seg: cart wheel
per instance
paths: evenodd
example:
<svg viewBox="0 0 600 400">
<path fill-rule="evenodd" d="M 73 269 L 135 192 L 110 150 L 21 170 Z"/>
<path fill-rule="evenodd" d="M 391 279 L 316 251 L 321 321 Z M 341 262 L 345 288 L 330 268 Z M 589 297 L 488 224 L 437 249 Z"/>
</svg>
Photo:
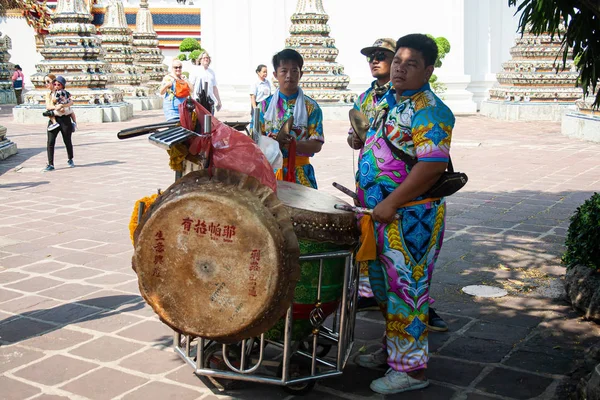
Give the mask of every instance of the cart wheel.
<svg viewBox="0 0 600 400">
<path fill-rule="evenodd" d="M 311 380 L 296 384 L 283 386 L 283 390 L 293 395 L 304 395 L 309 393 L 314 387 L 316 383 L 316 380 Z M 303 365 L 290 363 L 290 377 L 298 377 L 303 375 L 307 376 L 310 371 L 310 367 L 306 364 Z M 278 376 L 282 378 L 283 372 L 283 362 L 278 369 Z"/>
<path fill-rule="evenodd" d="M 316 352 L 317 357 L 325 357 L 331 350 L 333 346 L 331 343 L 317 343 L 317 354 Z M 300 350 L 302 350 L 310 354 L 312 354 L 312 350 L 313 344 L 312 340 L 307 340 L 309 341 L 305 341 L 301 342 L 300 346 Z"/>
<path fill-rule="evenodd" d="M 205 364 L 208 368 L 216 370 L 229 371 L 229 369 L 223 357 L 222 344 L 214 343 L 205 348 L 204 355 Z M 235 346 L 230 345 L 228 348 L 228 358 L 234 367 L 239 367 L 241 358 L 240 356 L 239 349 Z M 223 378 L 214 378 L 222 385 L 224 389 L 234 389 L 239 381 Z"/>
</svg>

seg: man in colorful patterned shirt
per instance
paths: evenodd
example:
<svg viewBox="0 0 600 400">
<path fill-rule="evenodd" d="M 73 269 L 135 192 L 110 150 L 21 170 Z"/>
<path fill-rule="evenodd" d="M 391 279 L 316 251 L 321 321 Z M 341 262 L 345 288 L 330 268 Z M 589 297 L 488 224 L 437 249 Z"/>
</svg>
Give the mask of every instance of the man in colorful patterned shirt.
<svg viewBox="0 0 600 400">
<path fill-rule="evenodd" d="M 302 76 L 303 58 L 299 53 L 291 49 L 284 49 L 273 56 L 274 76 L 280 85 L 277 91 L 259 104 L 260 112 L 260 120 L 262 133 L 278 141 L 284 157 L 282 174 L 278 176 L 278 180 L 287 175 L 288 155 L 290 147 L 295 147 L 295 158 L 294 173 L 296 183 L 317 189 L 317 184 L 314 169 L 309 160 L 314 154 L 320 152 L 324 142 L 322 118 L 322 112 L 316 101 L 305 95 L 299 85 L 299 81 Z M 289 135 L 279 135 L 280 129 L 290 116 L 294 117 L 294 123 Z"/>
<path fill-rule="evenodd" d="M 385 315 L 386 325 L 384 348 L 372 354 L 358 356 L 355 362 L 364 367 L 377 368 L 387 364 L 389 369 L 385 376 L 371 382 L 371 389 L 381 394 L 396 393 L 424 388 L 429 384 L 425 375 L 429 358 L 428 337 L 429 287 L 435 263 L 442 245 L 446 206 L 444 198 L 429 198 L 426 193 L 445 171 L 448 163 L 451 137 L 455 119 L 449 108 L 432 92 L 428 83 L 438 52 L 436 43 L 425 35 L 413 34 L 399 38 L 391 69 L 391 79 L 396 95 L 386 94 L 386 102 L 380 102 L 383 117 L 373 122 L 359 159 L 358 194 L 360 206 L 373 209 L 372 239 L 375 247 L 374 260 L 369 262 L 369 273 L 372 290 Z M 404 161 L 408 158 L 418 161 L 412 168 Z"/>
<path fill-rule="evenodd" d="M 374 119 L 376 111 L 376 107 L 380 100 L 384 98 L 387 93 L 391 88 L 390 73 L 391 64 L 395 53 L 396 40 L 389 38 L 377 39 L 373 45 L 362 49 L 361 52 L 367 59 L 371 73 L 375 79 L 367 90 L 358 97 L 353 108 L 364 114 L 371 123 Z M 364 261 L 359 262 L 360 277 L 359 280 L 359 296 L 357 304 L 357 311 L 379 310 L 379 308 L 372 292 L 369 281 L 368 272 L 368 262 Z M 362 149 L 363 144 L 351 127 L 347 141 L 353 149 L 358 150 Z"/>
</svg>

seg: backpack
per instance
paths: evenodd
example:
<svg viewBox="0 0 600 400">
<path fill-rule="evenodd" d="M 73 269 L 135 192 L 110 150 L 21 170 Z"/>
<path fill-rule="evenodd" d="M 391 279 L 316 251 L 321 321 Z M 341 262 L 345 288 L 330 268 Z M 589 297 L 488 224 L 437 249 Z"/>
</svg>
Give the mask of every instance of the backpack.
<svg viewBox="0 0 600 400">
<path fill-rule="evenodd" d="M 17 78 L 14 82 L 13 85 L 14 89 L 22 89 L 23 85 L 23 81 L 24 75 L 22 72 L 18 71 L 16 71 L 17 73 Z"/>
<path fill-rule="evenodd" d="M 188 85 L 186 81 L 182 79 L 175 79 L 175 90 L 174 92 L 176 97 L 181 98 L 185 98 L 189 96 L 190 94 L 190 90 Z"/>
</svg>

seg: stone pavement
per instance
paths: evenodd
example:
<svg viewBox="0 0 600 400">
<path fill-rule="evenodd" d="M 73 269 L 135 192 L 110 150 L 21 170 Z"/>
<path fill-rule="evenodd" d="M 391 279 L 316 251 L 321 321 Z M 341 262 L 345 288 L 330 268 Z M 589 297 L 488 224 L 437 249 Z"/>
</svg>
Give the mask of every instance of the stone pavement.
<svg viewBox="0 0 600 400">
<path fill-rule="evenodd" d="M 19 153 L 0 164 L 0 399 L 257 399 L 293 398 L 277 387 L 247 383 L 229 392 L 219 392 L 209 381 L 196 378 L 170 348 L 172 334 L 140 298 L 136 278 L 130 266 L 132 251 L 127 226 L 134 201 L 172 183 L 174 175 L 168 168 L 166 152 L 149 144 L 145 137 L 118 142 L 115 134 L 118 129 L 161 121 L 161 112 L 143 112 L 125 124 L 82 125 L 74 136 L 76 169 L 67 168 L 64 147 L 56 146 L 56 172 L 40 173 L 46 162 L 44 126 L 13 125 L 9 106 L 0 110 L 0 125 L 8 126 L 8 137 L 19 145 Z M 596 325 L 581 320 L 560 298 L 562 269 L 559 261 L 570 214 L 600 186 L 600 145 L 561 137 L 559 124 L 494 121 L 476 115 L 458 117 L 453 142 L 453 160 L 457 169 L 469 173 L 470 181 L 463 191 L 449 199 L 446 240 L 434 274 L 432 290 L 438 312 L 450 323 L 450 333 L 430 333 L 429 389 L 384 398 L 392 399 L 549 399 L 582 352 L 600 333 Z M 314 161 L 320 189 L 337 194 L 330 184 L 333 180 L 352 187 L 353 153 L 345 144 L 347 122 L 326 122 L 327 145 Z M 342 377 L 321 381 L 306 399 L 375 399 L 384 397 L 371 392 L 367 384 L 383 372 L 370 371 L 348 364 Z M 377 348 L 385 325 L 377 312 L 358 314 L 356 351 Z M 468 284 L 487 284 L 505 287 L 511 295 L 497 300 L 476 299 L 460 292 Z M 235 115 L 224 115 L 228 120 L 242 118 Z"/>
</svg>

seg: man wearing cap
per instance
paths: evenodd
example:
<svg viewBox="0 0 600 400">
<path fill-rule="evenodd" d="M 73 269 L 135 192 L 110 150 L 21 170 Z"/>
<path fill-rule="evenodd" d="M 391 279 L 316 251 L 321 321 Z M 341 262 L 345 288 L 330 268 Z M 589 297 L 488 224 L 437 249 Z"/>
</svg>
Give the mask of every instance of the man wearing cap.
<svg viewBox="0 0 600 400">
<path fill-rule="evenodd" d="M 375 78 L 370 87 L 358 97 L 354 104 L 354 108 L 364 114 L 371 124 L 375 116 L 377 104 L 384 99 L 388 91 L 392 90 L 390 79 L 390 69 L 395 50 L 395 41 L 390 38 L 382 38 L 376 40 L 374 44 L 361 50 L 361 54 L 367 57 L 372 76 Z M 357 311 L 379 310 L 379 307 L 375 299 L 369 282 L 367 261 L 359 261 L 360 268 L 359 289 L 359 297 L 357 305 Z M 361 150 L 363 145 L 362 140 L 355 134 L 351 127 L 347 140 L 349 145 L 356 150 Z"/>
</svg>

